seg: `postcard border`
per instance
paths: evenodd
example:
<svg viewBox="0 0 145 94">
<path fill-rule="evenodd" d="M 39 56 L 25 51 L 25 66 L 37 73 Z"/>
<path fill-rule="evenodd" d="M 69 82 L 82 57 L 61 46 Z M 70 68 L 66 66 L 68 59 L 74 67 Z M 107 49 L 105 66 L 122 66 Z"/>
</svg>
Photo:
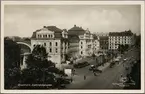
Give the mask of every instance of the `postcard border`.
<svg viewBox="0 0 145 94">
<path fill-rule="evenodd" d="M 1 1 L 1 92 L 4 93 L 144 93 L 144 7 L 144 1 Z M 142 68 L 141 73 L 141 90 L 5 90 L 4 87 L 4 5 L 9 5 L 7 4 L 12 5 L 20 5 L 18 4 L 27 5 L 35 5 L 39 4 L 40 5 L 137 5 L 135 4 L 141 5 L 141 70 Z"/>
</svg>

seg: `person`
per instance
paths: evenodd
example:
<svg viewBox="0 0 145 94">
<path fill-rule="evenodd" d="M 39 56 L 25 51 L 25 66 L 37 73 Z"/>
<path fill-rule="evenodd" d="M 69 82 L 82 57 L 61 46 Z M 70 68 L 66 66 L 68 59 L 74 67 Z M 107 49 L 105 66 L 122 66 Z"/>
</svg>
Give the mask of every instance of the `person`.
<svg viewBox="0 0 145 94">
<path fill-rule="evenodd" d="M 123 77 L 122 73 L 121 76 L 122 77 Z"/>
<path fill-rule="evenodd" d="M 86 76 L 84 74 L 84 80 L 86 80 Z"/>
</svg>

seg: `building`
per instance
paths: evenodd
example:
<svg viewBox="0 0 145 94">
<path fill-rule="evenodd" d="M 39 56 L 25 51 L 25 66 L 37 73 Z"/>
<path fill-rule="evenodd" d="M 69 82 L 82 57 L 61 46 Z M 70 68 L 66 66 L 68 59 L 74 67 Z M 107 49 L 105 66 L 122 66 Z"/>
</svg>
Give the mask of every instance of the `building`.
<svg viewBox="0 0 145 94">
<path fill-rule="evenodd" d="M 82 57 L 89 56 L 93 54 L 93 36 L 88 29 L 86 30 L 85 30 L 81 27 L 79 27 L 75 25 L 74 24 L 74 28 L 73 26 L 72 28 L 68 30 L 69 44 L 69 53 L 71 53 L 71 56 L 75 58 L 78 57 Z"/>
<path fill-rule="evenodd" d="M 118 46 L 121 45 L 133 45 L 134 43 L 133 36 L 133 32 L 132 34 L 131 30 L 127 30 L 129 31 L 119 32 L 110 32 L 109 35 L 109 49 L 114 50 L 118 49 Z"/>
<path fill-rule="evenodd" d="M 100 47 L 100 51 L 105 52 L 108 50 L 108 38 L 110 37 L 106 36 L 99 36 Z"/>
<path fill-rule="evenodd" d="M 56 63 L 57 68 L 58 67 L 60 66 L 62 61 L 65 61 L 67 52 L 68 50 L 68 34 L 66 30 L 65 29 L 63 30 L 60 29 L 55 26 L 45 26 L 41 29 L 35 31 L 35 33 L 34 31 L 32 36 L 31 39 L 31 45 L 32 49 L 37 45 L 41 45 L 45 47 L 47 51 L 49 56 L 48 55 L 48 60 L 50 60 L 55 63 Z"/>
<path fill-rule="evenodd" d="M 92 37 L 94 37 L 93 42 L 93 51 L 95 55 L 98 55 L 99 49 L 100 51 L 100 46 L 99 37 L 95 35 Z"/>
</svg>

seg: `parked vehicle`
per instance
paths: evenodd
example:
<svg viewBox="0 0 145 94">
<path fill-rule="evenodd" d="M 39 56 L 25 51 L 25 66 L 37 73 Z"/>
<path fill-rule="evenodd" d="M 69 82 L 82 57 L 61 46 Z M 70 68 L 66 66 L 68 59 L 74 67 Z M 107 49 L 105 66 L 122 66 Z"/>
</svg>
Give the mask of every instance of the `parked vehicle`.
<svg viewBox="0 0 145 94">
<path fill-rule="evenodd" d="M 126 58 L 122 59 L 125 61 L 128 59 Z"/>
<path fill-rule="evenodd" d="M 85 61 L 85 62 L 74 64 L 74 68 L 82 68 L 87 66 L 90 65 L 89 63 Z"/>
<path fill-rule="evenodd" d="M 103 72 L 96 67 L 94 65 L 92 68 L 92 66 L 88 69 L 91 71 L 99 73 L 101 73 Z"/>
<path fill-rule="evenodd" d="M 110 64 L 110 68 L 112 68 L 115 64 L 115 62 L 111 62 Z"/>
</svg>

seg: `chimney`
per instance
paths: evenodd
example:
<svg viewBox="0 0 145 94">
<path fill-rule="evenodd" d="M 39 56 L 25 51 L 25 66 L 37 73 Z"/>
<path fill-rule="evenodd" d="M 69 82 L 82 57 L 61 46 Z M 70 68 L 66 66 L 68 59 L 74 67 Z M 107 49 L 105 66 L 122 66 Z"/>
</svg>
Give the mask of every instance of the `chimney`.
<svg viewBox="0 0 145 94">
<path fill-rule="evenodd" d="M 43 26 L 43 28 L 46 28 L 46 26 Z"/>
<path fill-rule="evenodd" d="M 76 25 L 73 26 L 76 27 Z"/>
</svg>

